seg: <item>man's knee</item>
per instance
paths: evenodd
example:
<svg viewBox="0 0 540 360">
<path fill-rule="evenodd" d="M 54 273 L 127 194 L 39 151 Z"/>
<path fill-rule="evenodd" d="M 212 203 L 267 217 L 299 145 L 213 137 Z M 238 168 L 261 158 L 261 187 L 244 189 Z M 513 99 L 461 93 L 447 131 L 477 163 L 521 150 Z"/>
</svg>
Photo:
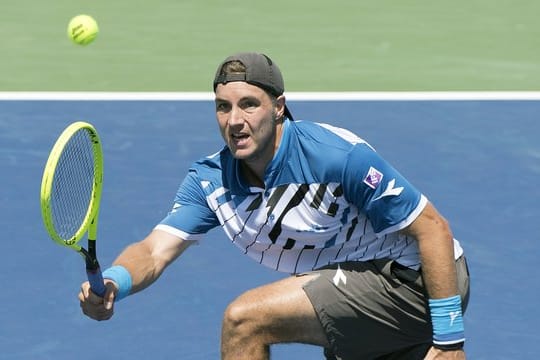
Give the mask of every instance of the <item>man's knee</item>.
<svg viewBox="0 0 540 360">
<path fill-rule="evenodd" d="M 240 334 L 252 335 L 256 332 L 258 328 L 262 326 L 260 313 L 259 315 L 254 303 L 248 300 L 246 294 L 243 294 L 228 305 L 224 313 L 223 320 L 223 330 L 237 336 L 242 335 Z"/>
<path fill-rule="evenodd" d="M 264 326 L 261 322 L 261 316 L 257 310 L 257 305 L 252 302 L 254 301 L 244 294 L 228 305 L 224 313 L 223 320 L 221 345 L 222 359 L 269 359 L 269 345 L 267 337 L 263 335 L 264 333 Z"/>
</svg>

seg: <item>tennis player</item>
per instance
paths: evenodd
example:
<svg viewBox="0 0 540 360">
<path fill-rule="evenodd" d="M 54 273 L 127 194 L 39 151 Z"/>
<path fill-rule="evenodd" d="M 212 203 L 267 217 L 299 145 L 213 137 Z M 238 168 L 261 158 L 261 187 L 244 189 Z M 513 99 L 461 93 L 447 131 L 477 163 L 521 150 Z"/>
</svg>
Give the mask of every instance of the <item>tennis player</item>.
<svg viewBox="0 0 540 360">
<path fill-rule="evenodd" d="M 294 120 L 285 102 L 283 77 L 276 64 L 267 56 L 256 53 L 239 53 L 227 58 L 219 66 L 213 82 L 217 122 L 226 145 L 219 151 L 194 163 L 179 187 L 172 209 L 145 239 L 127 247 L 104 273 L 108 290 L 103 299 L 92 294 L 87 283 L 83 283 L 79 298 L 83 312 L 93 319 L 104 320 L 113 316 L 114 302 L 148 287 L 190 245 L 200 241 L 210 229 L 220 226 L 239 251 L 267 267 L 292 275 L 282 280 L 253 289 L 241 295 L 227 307 L 223 319 L 221 348 L 222 360 L 269 359 L 271 344 L 297 342 L 322 346 L 326 359 L 465 359 L 463 314 L 468 303 L 469 277 L 462 247 L 454 238 L 449 225 L 428 199 L 363 140 L 349 131 L 326 124 Z"/>
</svg>

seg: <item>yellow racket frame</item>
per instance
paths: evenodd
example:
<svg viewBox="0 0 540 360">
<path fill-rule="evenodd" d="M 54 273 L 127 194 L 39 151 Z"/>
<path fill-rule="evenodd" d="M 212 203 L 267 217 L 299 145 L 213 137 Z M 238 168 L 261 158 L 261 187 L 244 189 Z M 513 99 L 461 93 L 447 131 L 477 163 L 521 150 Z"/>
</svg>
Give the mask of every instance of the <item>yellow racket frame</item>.
<svg viewBox="0 0 540 360">
<path fill-rule="evenodd" d="M 96 240 L 97 231 L 97 222 L 102 189 L 103 177 L 103 157 L 101 143 L 100 139 L 96 130 L 90 123 L 79 121 L 68 126 L 58 138 L 51 151 L 44 170 L 41 186 L 41 208 L 44 224 L 51 238 L 57 243 L 75 250 L 81 252 L 82 248 L 78 243 L 88 230 L 88 239 Z M 89 132 L 91 140 L 94 157 L 94 176 L 93 187 L 90 202 L 84 220 L 74 235 L 69 239 L 64 239 L 58 235 L 54 227 L 50 200 L 54 178 L 55 169 L 66 145 L 75 133 L 83 129 Z"/>
</svg>

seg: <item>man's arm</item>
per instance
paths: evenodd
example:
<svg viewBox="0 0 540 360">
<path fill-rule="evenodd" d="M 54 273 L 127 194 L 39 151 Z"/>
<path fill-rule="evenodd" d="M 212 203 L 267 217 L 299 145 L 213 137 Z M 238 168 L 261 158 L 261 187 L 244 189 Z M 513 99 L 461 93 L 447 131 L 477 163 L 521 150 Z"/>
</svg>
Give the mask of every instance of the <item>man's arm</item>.
<svg viewBox="0 0 540 360">
<path fill-rule="evenodd" d="M 458 294 L 457 277 L 454 254 L 453 236 L 448 223 L 437 211 L 429 201 L 425 208 L 416 220 L 404 230 L 402 232 L 415 238 L 418 242 L 424 283 L 430 300 L 436 300 L 446 299 L 454 297 Z M 461 350 L 444 351 L 435 348 L 431 348 L 426 359 L 465 359 L 465 353 Z"/>
<path fill-rule="evenodd" d="M 448 223 L 437 211 L 432 204 L 428 203 L 417 219 L 402 232 L 417 239 L 420 253 L 422 270 L 424 282 L 430 298 L 433 299 L 445 298 L 458 294 L 456 269 L 455 265 L 453 236 Z"/>
<path fill-rule="evenodd" d="M 132 285 L 131 294 L 135 293 L 147 287 L 157 280 L 167 266 L 173 262 L 192 242 L 184 240 L 161 230 L 154 230 L 143 240 L 129 246 L 118 256 L 113 265 L 123 266 L 130 273 L 132 280 Z"/>
<path fill-rule="evenodd" d="M 167 266 L 173 262 L 192 242 L 184 240 L 161 230 L 154 230 L 143 240 L 128 246 L 117 258 L 114 262 L 113 267 L 117 266 L 121 269 L 125 269 L 129 275 L 131 283 L 130 294 L 140 291 L 149 286 L 158 279 Z M 100 298 L 91 292 L 88 282 L 83 283 L 79 295 L 80 304 L 83 312 L 88 316 L 96 320 L 105 320 L 110 318 L 113 314 L 113 303 L 118 293 L 120 285 L 109 279 L 105 279 L 107 290 L 103 298 Z"/>
</svg>

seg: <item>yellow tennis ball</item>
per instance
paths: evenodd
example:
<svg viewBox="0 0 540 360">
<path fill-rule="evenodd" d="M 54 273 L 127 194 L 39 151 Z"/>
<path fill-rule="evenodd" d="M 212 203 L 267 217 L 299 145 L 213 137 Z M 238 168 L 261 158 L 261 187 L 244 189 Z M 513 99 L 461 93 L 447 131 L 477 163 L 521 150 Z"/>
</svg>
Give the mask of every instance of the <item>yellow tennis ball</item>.
<svg viewBox="0 0 540 360">
<path fill-rule="evenodd" d="M 91 43 L 96 37 L 99 31 L 97 23 L 91 16 L 85 15 L 77 15 L 71 19 L 68 25 L 67 33 L 69 38 L 75 43 L 81 45 L 86 45 Z"/>
</svg>

